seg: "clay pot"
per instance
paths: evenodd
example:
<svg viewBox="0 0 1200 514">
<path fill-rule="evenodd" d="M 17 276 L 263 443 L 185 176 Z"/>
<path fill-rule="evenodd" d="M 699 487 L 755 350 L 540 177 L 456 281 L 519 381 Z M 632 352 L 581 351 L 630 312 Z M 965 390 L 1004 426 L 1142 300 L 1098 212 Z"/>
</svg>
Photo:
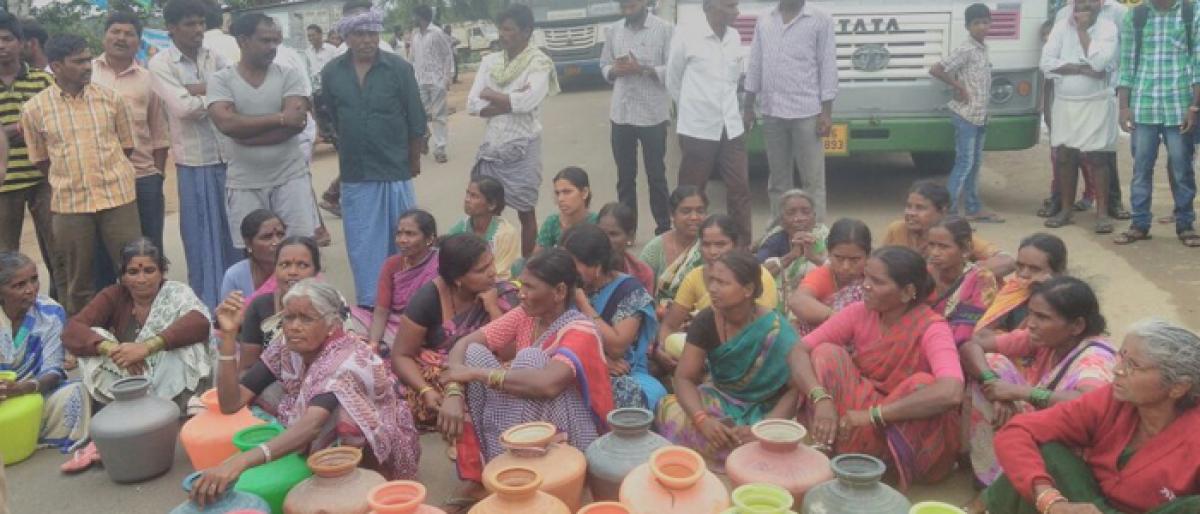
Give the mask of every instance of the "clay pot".
<svg viewBox="0 0 1200 514">
<path fill-rule="evenodd" d="M 678 446 L 668 446 L 654 451 L 647 463 L 639 466 L 626 476 L 620 489 L 620 501 L 636 514 L 719 514 L 730 506 L 727 489 L 717 477 L 706 469 L 703 457 L 693 450 Z"/>
<path fill-rule="evenodd" d="M 195 471 L 214 467 L 239 451 L 232 443 L 233 436 L 243 428 L 266 423 L 254 417 L 248 409 L 244 408 L 231 415 L 221 414 L 217 391 L 214 387 L 202 394 L 200 398 L 205 409 L 183 425 L 179 438 Z"/>
<path fill-rule="evenodd" d="M 283 505 L 283 514 L 367 514 L 370 509 L 367 498 L 370 491 L 376 486 L 387 482 L 381 475 L 374 471 L 357 467 L 362 458 L 362 450 L 354 447 L 333 447 L 316 452 L 309 457 L 307 463 L 314 476 L 309 478 L 298 484 L 288 493 Z"/>
<path fill-rule="evenodd" d="M 631 514 L 632 512 L 629 508 L 622 504 L 617 502 L 597 502 L 585 506 L 576 513 L 579 514 Z"/>
<path fill-rule="evenodd" d="M 0 434 L 5 434 L 0 439 L 0 453 L 4 465 L 10 465 L 23 461 L 32 455 L 36 449 L 39 435 L 44 400 L 41 394 L 34 393 L 20 396 L 0 402 Z M 0 381 L 15 382 L 18 374 L 11 371 L 0 371 Z"/>
<path fill-rule="evenodd" d="M 908 514 L 911 504 L 903 495 L 880 481 L 887 468 L 884 462 L 872 456 L 860 454 L 845 454 L 835 457 L 831 462 L 831 468 L 837 478 L 819 485 L 809 490 L 805 497 L 802 514 Z"/>
<path fill-rule="evenodd" d="M 659 448 L 670 445 L 668 440 L 650 431 L 655 415 L 649 410 L 637 408 L 621 408 L 610 412 L 607 419 L 611 432 L 597 439 L 589 445 L 585 452 L 587 463 L 588 480 L 593 499 L 598 501 L 618 499 L 622 480 L 635 468 L 646 462 L 653 451 Z"/>
<path fill-rule="evenodd" d="M 780 486 L 769 484 L 748 484 L 737 487 L 730 496 L 734 505 L 723 514 L 796 514 L 791 510 L 794 500 L 790 492 Z"/>
<path fill-rule="evenodd" d="M 517 425 L 504 432 L 499 440 L 507 451 L 490 461 L 483 470 L 484 475 L 511 467 L 523 467 L 535 470 L 541 478 L 540 489 L 560 499 L 572 512 L 581 506 L 587 466 L 583 453 L 566 443 L 553 442 L 559 433 L 553 424 L 542 422 L 531 422 Z M 491 492 L 497 491 L 488 487 Z"/>
<path fill-rule="evenodd" d="M 285 498 L 291 489 L 297 484 L 309 477 L 311 473 L 304 459 L 297 453 L 290 453 L 265 464 L 248 469 L 242 473 L 235 486 L 235 490 L 251 493 L 263 498 L 270 505 L 272 514 L 280 514 L 284 511 L 282 507 Z M 238 432 L 233 439 L 234 445 L 241 451 L 256 451 L 259 444 L 265 443 L 282 433 L 285 428 L 276 424 L 251 426 Z"/>
<path fill-rule="evenodd" d="M 391 481 L 376 486 L 369 491 L 367 496 L 371 514 L 445 514 L 444 510 L 423 504 L 427 496 L 426 488 L 420 483 L 413 481 Z"/>
<path fill-rule="evenodd" d="M 266 514 L 270 512 L 270 507 L 264 499 L 249 493 L 240 492 L 233 489 L 229 489 L 214 502 L 204 507 L 200 507 L 190 501 L 184 502 L 172 510 L 168 514 L 230 514 L 236 512 L 252 512 Z M 200 476 L 201 472 L 194 472 L 185 477 L 182 483 L 182 489 L 190 495 L 194 483 Z"/>
<path fill-rule="evenodd" d="M 776 484 L 792 494 L 796 506 L 802 504 L 805 492 L 819 484 L 833 479 L 833 473 L 829 466 L 829 459 L 823 454 L 801 443 L 807 433 L 804 427 L 795 421 L 782 419 L 769 419 L 756 424 L 750 429 L 757 440 L 733 450 L 725 462 L 727 473 L 734 486 L 756 483 Z"/>
<path fill-rule="evenodd" d="M 526 467 L 507 467 L 484 472 L 483 481 L 488 490 L 495 493 L 478 503 L 467 512 L 470 514 L 570 514 L 571 510 L 558 498 L 541 490 L 542 478 L 536 470 Z"/>
<path fill-rule="evenodd" d="M 118 380 L 112 384 L 110 392 L 115 400 L 95 414 L 91 422 L 90 434 L 104 462 L 104 468 L 112 480 L 121 483 L 145 481 L 168 472 L 173 464 L 177 436 L 180 430 L 179 409 L 173 401 L 148 394 L 151 384 L 149 377 L 135 376 Z"/>
<path fill-rule="evenodd" d="M 909 510 L 909 514 L 966 514 L 965 511 L 957 507 L 946 503 L 934 501 L 921 502 L 916 504 Z"/>
</svg>

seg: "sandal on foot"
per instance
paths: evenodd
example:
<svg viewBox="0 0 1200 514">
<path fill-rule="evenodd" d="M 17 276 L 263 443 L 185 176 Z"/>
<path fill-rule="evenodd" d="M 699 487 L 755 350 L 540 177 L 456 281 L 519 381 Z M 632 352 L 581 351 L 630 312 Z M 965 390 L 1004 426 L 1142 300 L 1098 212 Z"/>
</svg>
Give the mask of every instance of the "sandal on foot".
<svg viewBox="0 0 1200 514">
<path fill-rule="evenodd" d="M 1192 248 L 1200 248 L 1200 235 L 1194 230 L 1189 229 L 1178 233 L 1177 237 L 1185 247 Z"/>
<path fill-rule="evenodd" d="M 1132 216 L 1130 212 L 1122 207 L 1118 207 L 1109 209 L 1109 216 L 1114 219 L 1119 220 L 1129 220 Z"/>
<path fill-rule="evenodd" d="M 1095 225 L 1094 232 L 1097 234 L 1107 234 L 1112 233 L 1115 229 L 1113 220 L 1106 216 L 1098 219 Z"/>
<path fill-rule="evenodd" d="M 1056 216 L 1048 219 L 1044 222 L 1044 226 L 1048 228 L 1058 228 L 1072 223 L 1072 217 L 1070 212 L 1063 212 Z"/>
<path fill-rule="evenodd" d="M 1113 242 L 1118 245 L 1127 245 L 1138 241 L 1149 240 L 1153 237 L 1149 233 L 1140 229 L 1134 228 L 1131 227 L 1114 238 Z"/>
<path fill-rule="evenodd" d="M 60 472 L 67 474 L 76 474 L 85 471 L 101 461 L 100 455 L 96 447 L 94 441 L 83 448 L 75 451 L 70 459 L 60 466 Z"/>
<path fill-rule="evenodd" d="M 1060 209 L 1059 204 L 1052 198 L 1048 198 L 1043 200 L 1041 208 L 1036 213 L 1037 217 L 1048 218 L 1057 215 Z"/>
<path fill-rule="evenodd" d="M 1077 212 L 1085 212 L 1091 210 L 1093 206 L 1092 202 L 1087 200 L 1081 200 L 1072 205 L 1073 210 Z"/>
</svg>

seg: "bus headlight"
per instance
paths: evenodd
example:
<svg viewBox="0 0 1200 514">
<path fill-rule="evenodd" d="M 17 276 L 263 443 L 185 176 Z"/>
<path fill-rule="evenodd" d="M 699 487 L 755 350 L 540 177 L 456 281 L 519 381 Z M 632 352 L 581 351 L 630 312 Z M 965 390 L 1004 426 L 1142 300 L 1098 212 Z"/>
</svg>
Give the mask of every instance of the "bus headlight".
<svg viewBox="0 0 1200 514">
<path fill-rule="evenodd" d="M 1013 83 L 1008 78 L 994 78 L 991 86 L 990 95 L 991 102 L 997 104 L 1003 104 L 1008 102 L 1013 98 L 1016 89 Z"/>
</svg>

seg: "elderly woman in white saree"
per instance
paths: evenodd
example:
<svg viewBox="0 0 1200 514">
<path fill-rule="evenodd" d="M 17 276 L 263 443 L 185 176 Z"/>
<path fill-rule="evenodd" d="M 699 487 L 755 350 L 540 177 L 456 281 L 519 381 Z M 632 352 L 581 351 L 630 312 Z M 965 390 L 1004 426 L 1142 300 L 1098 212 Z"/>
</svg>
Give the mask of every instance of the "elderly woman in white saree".
<svg viewBox="0 0 1200 514">
<path fill-rule="evenodd" d="M 78 359 L 82 381 L 92 399 L 101 404 L 111 403 L 110 386 L 117 381 L 130 375 L 150 376 L 152 393 L 162 398 L 174 400 L 183 409 L 191 395 L 204 389 L 211 380 L 212 356 L 210 347 L 211 319 L 207 308 L 186 284 L 164 279 L 168 264 L 159 249 L 144 238 L 129 243 L 121 252 L 121 271 L 119 284 L 107 287 L 95 296 L 84 309 L 69 319 L 63 334 L 63 343 Z M 64 466 L 64 471 L 81 471 L 100 459 L 92 444 Z"/>
</svg>

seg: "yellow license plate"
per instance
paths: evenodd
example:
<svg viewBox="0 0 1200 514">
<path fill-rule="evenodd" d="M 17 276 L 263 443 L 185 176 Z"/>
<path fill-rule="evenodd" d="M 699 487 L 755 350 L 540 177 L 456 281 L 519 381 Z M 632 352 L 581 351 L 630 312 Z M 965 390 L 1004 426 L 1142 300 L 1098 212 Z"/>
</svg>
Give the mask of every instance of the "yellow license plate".
<svg viewBox="0 0 1200 514">
<path fill-rule="evenodd" d="M 579 66 L 566 66 L 564 70 L 564 75 L 568 77 L 580 75 L 582 70 Z"/>
<path fill-rule="evenodd" d="M 848 124 L 832 124 L 829 135 L 823 138 L 824 153 L 828 156 L 843 156 L 848 155 Z"/>
</svg>

